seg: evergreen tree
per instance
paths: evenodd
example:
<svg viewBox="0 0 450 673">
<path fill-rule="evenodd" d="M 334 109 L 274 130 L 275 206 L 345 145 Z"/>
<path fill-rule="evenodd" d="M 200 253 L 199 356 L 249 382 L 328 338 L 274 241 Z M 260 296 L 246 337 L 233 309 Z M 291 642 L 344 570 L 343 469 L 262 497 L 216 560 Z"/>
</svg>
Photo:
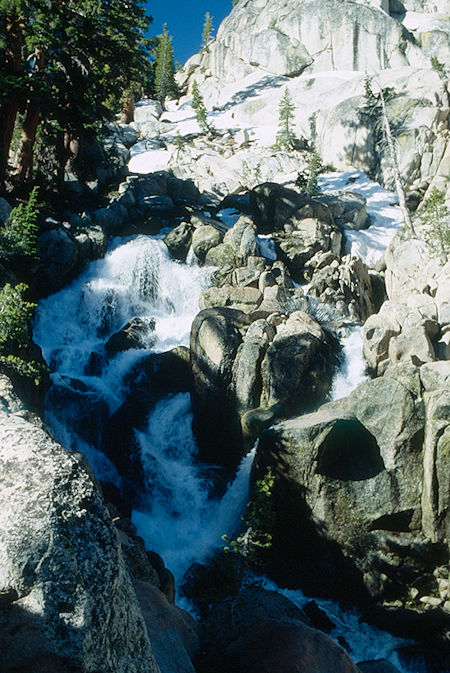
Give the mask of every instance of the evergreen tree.
<svg viewBox="0 0 450 673">
<path fill-rule="evenodd" d="M 276 138 L 276 146 L 281 149 L 291 150 L 296 146 L 296 139 L 293 130 L 293 123 L 295 106 L 293 103 L 288 89 L 286 88 L 279 105 L 279 129 Z"/>
<path fill-rule="evenodd" d="M 47 135 L 47 144 L 51 143 L 62 168 L 73 148 L 82 147 L 84 139 L 95 134 L 101 124 L 114 118 L 125 90 L 138 90 L 147 85 L 150 72 L 149 55 L 150 42 L 145 36 L 150 20 L 142 6 L 143 0 L 64 0 L 0 0 L 0 112 L 2 119 L 2 130 L 0 134 L 0 181 L 4 181 L 14 125 L 19 108 L 23 111 L 24 117 L 16 174 L 19 183 L 30 178 L 35 150 L 35 141 L 41 130 Z"/>
<path fill-rule="evenodd" d="M 203 133 L 211 133 L 214 129 L 213 125 L 209 122 L 207 116 L 207 111 L 204 102 L 203 97 L 201 96 L 197 82 L 194 80 L 192 88 L 192 106 L 195 112 L 196 119 Z"/>
<path fill-rule="evenodd" d="M 211 40 L 211 34 L 213 29 L 212 18 L 208 10 L 205 15 L 205 17 L 202 35 L 203 50 L 208 51 L 208 46 Z"/>
<path fill-rule="evenodd" d="M 165 23 L 163 27 L 163 33 L 158 38 L 158 44 L 156 49 L 155 62 L 155 73 L 154 86 L 156 98 L 164 109 L 165 99 L 169 96 L 177 96 L 177 87 L 174 76 L 175 72 L 173 56 L 172 39 L 167 30 L 167 26 Z"/>
</svg>

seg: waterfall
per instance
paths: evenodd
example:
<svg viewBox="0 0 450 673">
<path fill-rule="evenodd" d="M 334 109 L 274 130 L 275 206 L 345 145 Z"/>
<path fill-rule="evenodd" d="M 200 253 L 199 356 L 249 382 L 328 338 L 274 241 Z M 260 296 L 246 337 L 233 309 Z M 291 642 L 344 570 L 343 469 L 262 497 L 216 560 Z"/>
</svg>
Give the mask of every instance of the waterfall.
<svg viewBox="0 0 450 673">
<path fill-rule="evenodd" d="M 39 303 L 34 333 L 35 341 L 40 345 L 51 372 L 52 382 L 63 390 L 105 403 L 110 415 L 121 405 L 127 394 L 126 374 L 151 350 L 159 353 L 179 345 L 188 345 L 191 323 L 197 312 L 200 292 L 209 285 L 210 270 L 196 266 L 191 253 L 188 266 L 171 259 L 162 240 L 146 236 L 113 240 L 105 258 L 91 263 L 84 273 L 68 287 Z M 254 450 L 244 458 L 235 477 L 221 497 L 215 495 L 214 484 L 218 468 L 199 463 L 196 459 L 197 449 L 191 428 L 192 418 L 189 395 L 182 393 L 172 395 L 158 403 L 149 415 L 146 428 L 136 432 L 149 491 L 131 517 L 147 547 L 161 554 L 179 585 L 185 572 L 194 561 L 203 562 L 220 546 L 222 534 L 234 534 L 248 498 L 249 478 Z M 331 614 L 338 625 L 335 638 L 344 631 L 354 659 L 385 656 L 406 673 L 406 668 L 398 662 L 394 650 L 399 641 L 386 634 L 359 623 L 358 616 L 345 616 L 333 602 L 320 601 L 321 605 Z M 56 435 L 67 448 L 85 451 L 100 479 L 121 482 L 116 469 L 98 449 L 83 438 L 76 419 L 66 405 L 54 402 L 48 410 L 48 421 Z M 364 378 L 364 365 L 361 354 L 361 330 L 351 333 L 344 343 L 343 365 L 333 384 L 334 399 L 344 396 Z M 104 348 L 110 337 L 137 316 L 149 327 L 142 334 L 142 348 L 133 348 L 109 357 Z M 271 239 L 259 237 L 260 250 L 269 258 L 274 257 Z M 283 592 L 300 605 L 304 599 L 301 592 Z"/>
</svg>

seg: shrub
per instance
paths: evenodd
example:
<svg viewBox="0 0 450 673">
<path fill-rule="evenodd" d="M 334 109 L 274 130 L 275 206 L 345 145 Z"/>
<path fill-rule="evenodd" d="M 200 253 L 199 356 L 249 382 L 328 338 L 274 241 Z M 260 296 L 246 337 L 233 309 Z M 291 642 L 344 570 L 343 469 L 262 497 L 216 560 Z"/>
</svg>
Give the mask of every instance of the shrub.
<svg viewBox="0 0 450 673">
<path fill-rule="evenodd" d="M 308 157 L 306 161 L 306 168 L 299 172 L 296 179 L 296 184 L 302 188 L 309 196 L 320 193 L 320 189 L 318 185 L 318 177 L 320 173 L 324 172 L 325 167 L 320 156 L 317 152 L 312 152 Z"/>
<path fill-rule="evenodd" d="M 39 214 L 38 193 L 37 188 L 34 188 L 31 193 L 27 204 L 21 204 L 12 210 L 7 221 L 2 229 L 0 229 L 0 258 L 8 262 L 14 262 L 20 260 L 31 260 L 33 261 L 37 259 L 37 240 L 38 230 L 37 219 Z"/>
<path fill-rule="evenodd" d="M 21 353 L 27 346 L 29 342 L 29 332 L 28 325 L 36 305 L 27 301 L 22 298 L 28 287 L 23 283 L 12 287 L 8 282 L 0 291 L 0 366 L 8 372 L 14 372 L 22 376 L 34 379 L 36 385 L 39 384 L 43 371 L 40 365 L 23 357 Z"/>
</svg>

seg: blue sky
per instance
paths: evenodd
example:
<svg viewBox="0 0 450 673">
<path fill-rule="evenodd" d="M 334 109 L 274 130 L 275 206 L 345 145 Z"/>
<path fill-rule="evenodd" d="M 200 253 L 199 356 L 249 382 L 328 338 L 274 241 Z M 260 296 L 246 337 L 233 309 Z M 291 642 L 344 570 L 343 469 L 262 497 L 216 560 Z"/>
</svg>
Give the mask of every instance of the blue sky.
<svg viewBox="0 0 450 673">
<path fill-rule="evenodd" d="M 173 36 L 174 58 L 183 65 L 187 59 L 201 48 L 201 38 L 205 15 L 208 10 L 213 18 L 213 26 L 216 32 L 222 20 L 232 10 L 232 0 L 190 0 L 190 2 L 179 0 L 150 0 L 146 1 L 148 13 L 153 17 L 153 23 L 150 30 L 151 35 L 156 35 L 162 32 L 163 23 L 167 23 L 169 33 Z"/>
</svg>

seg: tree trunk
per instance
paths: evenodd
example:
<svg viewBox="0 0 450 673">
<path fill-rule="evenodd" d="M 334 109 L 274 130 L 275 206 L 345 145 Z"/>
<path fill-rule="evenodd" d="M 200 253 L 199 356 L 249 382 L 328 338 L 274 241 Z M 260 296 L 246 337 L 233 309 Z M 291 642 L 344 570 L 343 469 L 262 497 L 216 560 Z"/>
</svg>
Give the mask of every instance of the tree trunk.
<svg viewBox="0 0 450 673">
<path fill-rule="evenodd" d="M 14 87 L 8 95 L 6 100 L 0 109 L 0 187 L 2 187 L 7 174 L 9 153 L 20 101 L 17 92 Z M 22 66 L 22 58 L 21 53 L 23 41 L 22 26 L 22 19 L 15 13 L 6 16 L 5 23 L 5 39 L 6 43 L 5 54 L 5 71 L 4 76 L 11 76 L 12 81 L 20 74 Z"/>
<path fill-rule="evenodd" d="M 395 144 L 388 117 L 383 91 L 380 85 L 380 97 L 383 115 L 383 119 L 386 135 L 387 142 L 391 159 L 396 191 L 405 226 L 408 231 L 414 236 L 416 235 L 407 205 L 404 191 L 400 175 Z"/>
<path fill-rule="evenodd" d="M 20 150 L 19 150 L 17 166 L 17 177 L 21 185 L 32 178 L 34 147 L 40 114 L 40 105 L 36 102 L 30 101 L 22 129 Z"/>
<path fill-rule="evenodd" d="M 17 166 L 17 177 L 21 185 L 25 182 L 30 180 L 32 176 L 33 161 L 34 153 L 34 147 L 40 115 L 41 107 L 40 101 L 38 97 L 32 97 L 28 102 L 26 114 L 22 129 L 20 148 L 19 147 Z M 39 46 L 35 51 L 34 57 L 33 72 L 38 77 L 44 66 L 45 60 L 43 51 Z"/>
<path fill-rule="evenodd" d="M 120 119 L 120 123 L 128 124 L 134 120 L 134 108 L 135 102 L 133 93 L 130 93 L 125 99 L 122 107 L 122 111 Z"/>
</svg>

